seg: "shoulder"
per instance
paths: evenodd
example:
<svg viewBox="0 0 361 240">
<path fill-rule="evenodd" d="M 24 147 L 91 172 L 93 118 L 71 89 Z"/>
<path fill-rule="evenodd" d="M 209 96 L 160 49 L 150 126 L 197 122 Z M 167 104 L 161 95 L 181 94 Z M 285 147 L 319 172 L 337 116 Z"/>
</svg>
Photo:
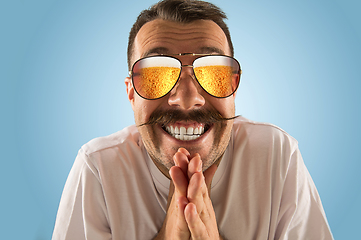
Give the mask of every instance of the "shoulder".
<svg viewBox="0 0 361 240">
<path fill-rule="evenodd" d="M 145 159 L 144 147 L 140 136 L 136 126 L 132 125 L 110 135 L 96 138 L 83 145 L 79 151 L 78 156 L 94 173 L 98 175 L 100 171 L 105 171 L 104 174 L 110 174 L 112 172 L 122 172 L 126 175 L 126 170 L 142 168 L 143 163 L 142 159 Z M 133 160 L 137 159 L 137 161 Z"/>
<path fill-rule="evenodd" d="M 282 129 L 272 124 L 256 122 L 244 118 L 240 118 L 234 121 L 233 133 L 231 141 L 232 166 L 235 171 L 239 171 L 243 174 L 245 174 L 255 181 L 257 181 L 265 186 L 271 182 L 273 187 L 284 181 L 291 166 L 297 166 L 301 159 L 299 154 L 298 143 L 295 139 Z"/>
<path fill-rule="evenodd" d="M 284 138 L 295 143 L 296 144 L 298 144 L 297 140 L 294 138 L 281 128 L 275 125 L 269 123 L 259 122 L 253 121 L 243 117 L 239 117 L 234 120 L 234 122 L 233 131 L 235 136 L 244 134 L 248 136 L 248 137 L 257 138 L 260 140 L 271 137 L 274 138 Z"/>
<path fill-rule="evenodd" d="M 117 132 L 110 135 L 96 138 L 83 145 L 81 149 L 86 155 L 91 155 L 98 152 L 106 151 L 107 149 L 118 148 L 126 148 L 127 145 L 131 145 L 135 147 L 140 147 L 141 143 L 140 136 L 138 131 L 135 125 L 131 125 Z"/>
<path fill-rule="evenodd" d="M 136 126 L 132 125 L 108 136 L 100 137 L 94 139 L 83 145 L 79 151 L 74 165 L 79 173 L 85 176 L 94 176 L 100 184 L 111 186 L 116 182 L 120 187 L 119 182 L 129 183 L 129 181 L 144 181 L 144 179 L 149 180 L 148 156 Z M 141 175 L 145 177 L 143 178 L 134 178 L 134 176 Z M 125 179 L 129 179 L 126 182 Z"/>
<path fill-rule="evenodd" d="M 234 122 L 233 132 L 234 144 L 237 145 L 241 145 L 245 144 L 249 147 L 260 149 L 271 149 L 286 150 L 286 149 L 292 153 L 298 148 L 298 141 L 281 128 L 273 124 L 260 122 L 252 121 L 243 117 L 238 117 Z"/>
</svg>

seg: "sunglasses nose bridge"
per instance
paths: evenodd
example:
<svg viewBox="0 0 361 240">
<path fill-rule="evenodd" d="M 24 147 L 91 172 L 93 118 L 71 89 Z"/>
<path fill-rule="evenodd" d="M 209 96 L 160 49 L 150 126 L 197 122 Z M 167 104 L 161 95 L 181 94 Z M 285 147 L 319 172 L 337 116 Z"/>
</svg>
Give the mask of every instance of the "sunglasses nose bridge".
<svg viewBox="0 0 361 240">
<path fill-rule="evenodd" d="M 193 68 L 193 65 L 181 65 L 181 67 L 189 67 Z"/>
<path fill-rule="evenodd" d="M 193 77 L 192 78 L 194 77 L 193 65 L 181 65 L 181 70 L 180 74 L 181 76 L 183 72 L 186 72 Z M 187 71 L 184 71 L 185 70 Z"/>
<path fill-rule="evenodd" d="M 194 80 L 196 80 L 195 74 L 193 68 L 195 66 L 191 65 L 181 65 L 181 71 L 179 76 L 180 80 L 182 78 L 184 78 L 184 76 L 189 76 Z"/>
</svg>

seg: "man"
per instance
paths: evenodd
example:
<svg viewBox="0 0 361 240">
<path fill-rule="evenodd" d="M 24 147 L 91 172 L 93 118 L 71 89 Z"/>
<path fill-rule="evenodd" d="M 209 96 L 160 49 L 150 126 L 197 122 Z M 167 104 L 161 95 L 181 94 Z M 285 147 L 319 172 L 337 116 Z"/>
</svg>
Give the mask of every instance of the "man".
<svg viewBox="0 0 361 240">
<path fill-rule="evenodd" d="M 226 16 L 215 6 L 207 2 L 180 0 L 165 0 L 142 12 L 130 32 L 128 50 L 130 76 L 125 79 L 128 97 L 134 112 L 136 126 L 131 126 L 110 136 L 96 139 L 83 146 L 79 152 L 64 189 L 52 239 L 239 239 L 332 239 L 325 215 L 315 187 L 304 165 L 296 141 L 282 130 L 272 125 L 253 122 L 241 117 L 236 118 L 234 101 L 241 74 L 239 63 L 233 57 L 233 48 L 228 29 L 223 20 Z"/>
</svg>

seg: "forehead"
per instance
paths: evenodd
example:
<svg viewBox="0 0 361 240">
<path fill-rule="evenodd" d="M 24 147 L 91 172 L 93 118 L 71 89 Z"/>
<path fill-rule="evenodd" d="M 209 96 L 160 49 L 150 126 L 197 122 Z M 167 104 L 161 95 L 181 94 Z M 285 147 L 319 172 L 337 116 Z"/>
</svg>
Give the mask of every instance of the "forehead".
<svg viewBox="0 0 361 240">
<path fill-rule="evenodd" d="M 138 59 L 153 54 L 172 54 L 189 52 L 198 53 L 207 53 L 216 52 L 221 54 L 230 55 L 230 51 L 226 36 L 221 28 L 214 22 L 210 20 L 199 20 L 184 24 L 165 20 L 157 19 L 145 24 L 139 31 L 134 42 L 134 47 L 133 62 Z"/>
</svg>

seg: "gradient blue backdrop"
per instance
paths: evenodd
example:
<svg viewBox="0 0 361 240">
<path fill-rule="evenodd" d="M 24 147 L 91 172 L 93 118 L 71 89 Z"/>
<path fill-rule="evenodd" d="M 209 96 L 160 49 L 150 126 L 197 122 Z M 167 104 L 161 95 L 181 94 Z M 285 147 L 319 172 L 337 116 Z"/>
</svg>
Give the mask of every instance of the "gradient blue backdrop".
<svg viewBox="0 0 361 240">
<path fill-rule="evenodd" d="M 133 114 L 125 93 L 124 79 L 127 75 L 126 52 L 128 32 L 138 13 L 152 4 L 153 0 L 133 1 L 59 1 L 55 0 L 11 1 L 2 0 L 0 4 L 1 132 L 1 210 L 0 239 L 50 239 L 62 190 L 78 149 L 85 143 L 95 137 L 111 134 L 134 122 Z M 361 144 L 360 112 L 361 66 L 361 1 L 340 0 L 268 1 L 239 1 L 211 0 L 226 12 L 235 48 L 235 54 L 241 63 L 243 70 L 242 82 L 236 98 L 237 113 L 253 120 L 271 122 L 281 127 L 297 139 L 306 164 L 319 191 L 331 228 L 336 239 L 360 239 L 361 192 L 360 157 L 358 150 Z"/>
</svg>

